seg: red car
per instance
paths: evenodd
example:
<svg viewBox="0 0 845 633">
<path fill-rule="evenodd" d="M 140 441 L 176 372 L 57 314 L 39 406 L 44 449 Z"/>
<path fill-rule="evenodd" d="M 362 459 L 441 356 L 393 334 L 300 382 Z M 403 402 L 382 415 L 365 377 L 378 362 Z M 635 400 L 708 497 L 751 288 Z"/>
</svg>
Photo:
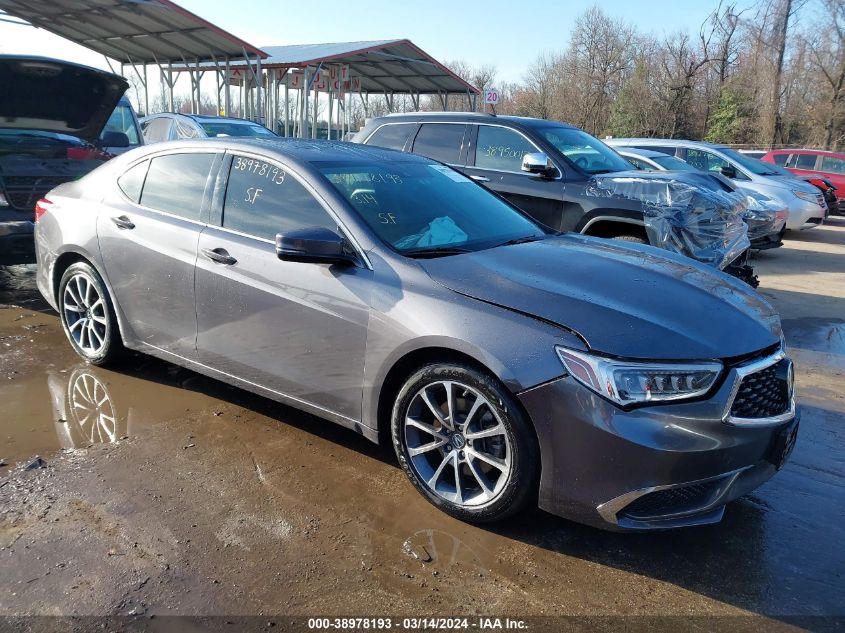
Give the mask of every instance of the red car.
<svg viewBox="0 0 845 633">
<path fill-rule="evenodd" d="M 836 189 L 835 193 L 837 200 L 839 214 L 845 213 L 845 153 L 840 153 L 822 150 L 802 149 L 783 149 L 771 151 L 764 155 L 761 160 L 784 167 L 798 176 L 806 179 L 808 176 L 819 175 L 831 182 Z M 830 209 L 835 212 L 838 209 Z"/>
</svg>

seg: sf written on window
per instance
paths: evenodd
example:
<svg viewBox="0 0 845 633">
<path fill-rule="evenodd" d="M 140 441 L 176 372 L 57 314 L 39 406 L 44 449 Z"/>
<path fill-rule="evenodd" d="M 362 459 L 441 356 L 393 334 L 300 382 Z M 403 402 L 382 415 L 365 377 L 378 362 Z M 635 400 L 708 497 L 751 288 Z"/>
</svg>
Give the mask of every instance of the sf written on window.
<svg viewBox="0 0 845 633">
<path fill-rule="evenodd" d="M 274 240 L 277 234 L 308 227 L 322 227 L 337 231 L 337 224 L 312 194 L 281 166 L 265 160 L 247 157 L 234 156 L 231 167 L 224 202 L 223 217 L 223 227 L 260 238 Z"/>
</svg>

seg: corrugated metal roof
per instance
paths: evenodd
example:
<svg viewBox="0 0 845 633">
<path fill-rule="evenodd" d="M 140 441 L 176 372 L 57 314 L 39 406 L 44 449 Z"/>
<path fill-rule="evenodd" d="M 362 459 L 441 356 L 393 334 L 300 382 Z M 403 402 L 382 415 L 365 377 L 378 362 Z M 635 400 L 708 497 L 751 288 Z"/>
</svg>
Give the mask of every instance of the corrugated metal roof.
<svg viewBox="0 0 845 633">
<path fill-rule="evenodd" d="M 361 78 L 361 91 L 368 92 L 418 93 L 424 94 L 441 93 L 479 93 L 477 89 L 407 39 L 384 40 L 261 47 L 268 55 L 262 62 L 262 68 L 301 68 L 307 66 L 315 67 L 320 64 L 327 66 L 349 64 L 352 76 Z M 246 62 L 238 61 L 231 64 L 232 68 L 246 67 Z M 214 64 L 205 63 L 199 67 L 208 67 Z"/>
<path fill-rule="evenodd" d="M 9 15 L 25 20 L 34 26 L 39 27 L 124 63 L 164 63 L 171 61 L 220 60 L 226 56 L 243 58 L 245 52 L 252 56 L 267 57 L 264 52 L 168 0 L 0 0 L 0 8 Z"/>
</svg>

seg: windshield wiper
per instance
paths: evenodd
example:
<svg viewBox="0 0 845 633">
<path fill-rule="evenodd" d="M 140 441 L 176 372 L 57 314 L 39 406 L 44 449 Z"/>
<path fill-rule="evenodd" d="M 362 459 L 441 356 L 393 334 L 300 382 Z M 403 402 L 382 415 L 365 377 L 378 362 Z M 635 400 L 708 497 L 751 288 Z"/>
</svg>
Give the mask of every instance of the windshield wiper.
<svg viewBox="0 0 845 633">
<path fill-rule="evenodd" d="M 470 249 L 458 247 L 428 247 L 409 250 L 402 252 L 405 256 L 413 258 L 429 258 L 454 255 L 470 252 Z"/>
<path fill-rule="evenodd" d="M 528 235 L 530 236 L 525 236 L 511 239 L 501 243 L 497 244 L 495 247 L 512 245 L 538 241 L 545 239 L 545 235 L 541 236 L 535 235 Z"/>
</svg>

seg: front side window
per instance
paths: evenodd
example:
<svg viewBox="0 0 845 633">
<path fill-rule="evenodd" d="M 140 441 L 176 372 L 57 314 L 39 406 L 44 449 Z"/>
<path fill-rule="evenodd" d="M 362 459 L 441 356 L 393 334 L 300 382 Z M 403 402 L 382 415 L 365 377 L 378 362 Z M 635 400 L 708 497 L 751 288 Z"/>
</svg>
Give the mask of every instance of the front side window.
<svg viewBox="0 0 845 633">
<path fill-rule="evenodd" d="M 845 174 L 845 159 L 829 156 L 825 156 L 822 160 L 821 171 L 826 172 L 840 174 Z"/>
<path fill-rule="evenodd" d="M 453 255 L 456 250 L 478 250 L 491 247 L 512 239 L 541 238 L 546 234 L 537 224 L 499 198 L 468 178 L 446 166 L 416 162 L 397 162 L 390 164 L 378 163 L 343 164 L 325 163 L 316 165 L 336 190 L 344 197 L 378 237 L 399 252 L 410 256 L 425 251 L 425 256 L 436 256 L 437 251 Z"/>
<path fill-rule="evenodd" d="M 598 174 L 629 170 L 630 168 L 624 159 L 615 151 L 599 140 L 580 129 L 561 126 L 551 126 L 536 129 L 536 132 L 582 170 L 588 174 Z"/>
<path fill-rule="evenodd" d="M 366 144 L 396 150 L 403 150 L 409 136 L 416 126 L 413 122 L 405 124 L 387 124 L 382 126 L 378 129 L 367 139 Z"/>
<path fill-rule="evenodd" d="M 498 126 L 480 125 L 478 129 L 478 135 L 475 154 L 475 166 L 481 168 L 517 172 L 521 172 L 522 162 L 524 156 L 529 153 L 539 152 L 538 148 L 516 131 Z"/>
<path fill-rule="evenodd" d="M 144 206 L 198 222 L 201 217 L 202 204 L 205 188 L 214 158 L 214 153 L 188 153 L 157 156 L 151 160 L 141 196 L 140 203 Z"/>
<path fill-rule="evenodd" d="M 729 162 L 721 158 L 714 153 L 698 149 L 687 149 L 686 162 L 698 169 L 702 171 L 715 172 L 720 172 L 721 168 L 730 166 Z"/>
<path fill-rule="evenodd" d="M 413 152 L 445 163 L 457 164 L 460 158 L 466 125 L 456 124 L 423 124 L 414 141 Z"/>
<path fill-rule="evenodd" d="M 806 154 L 797 154 L 792 156 L 795 160 L 795 164 L 789 166 L 799 169 L 806 170 L 811 170 L 815 169 L 816 159 L 816 155 Z"/>
<path fill-rule="evenodd" d="M 277 234 L 296 229 L 319 226 L 337 231 L 338 225 L 309 191 L 281 166 L 265 160 L 234 155 L 230 169 L 223 208 L 223 227 L 263 239 L 274 240 Z"/>
</svg>

